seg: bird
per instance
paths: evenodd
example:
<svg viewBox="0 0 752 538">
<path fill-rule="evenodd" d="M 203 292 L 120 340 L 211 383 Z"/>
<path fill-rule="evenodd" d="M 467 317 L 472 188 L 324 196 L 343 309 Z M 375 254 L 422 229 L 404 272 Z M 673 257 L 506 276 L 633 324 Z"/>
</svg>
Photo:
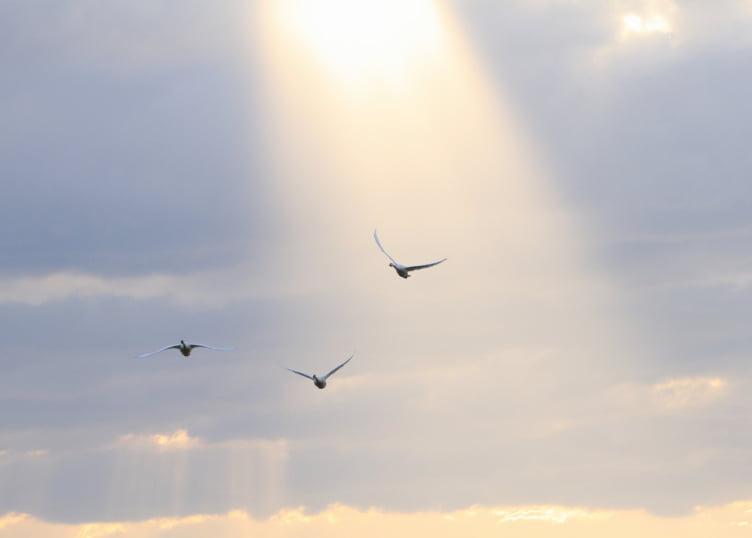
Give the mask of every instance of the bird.
<svg viewBox="0 0 752 538">
<path fill-rule="evenodd" d="M 353 358 L 354 354 L 345 361 L 333 369 L 325 375 L 319 378 L 317 375 L 311 375 L 292 369 L 288 368 L 288 370 L 302 376 L 312 380 L 315 386 L 320 389 L 324 389 L 327 384 L 327 379 L 345 365 Z"/>
<path fill-rule="evenodd" d="M 381 251 L 389 258 L 390 262 L 389 266 L 394 268 L 398 275 L 403 278 L 406 279 L 411 276 L 409 273 L 410 271 L 422 269 L 434 266 L 446 261 L 447 258 L 431 263 L 421 265 L 407 266 L 397 263 L 385 250 L 381 244 L 375 229 L 374 231 L 374 238 Z"/>
<path fill-rule="evenodd" d="M 194 348 L 205 348 L 223 351 L 232 351 L 236 348 L 222 348 L 199 344 L 191 344 L 187 343 L 182 339 L 179 344 L 168 346 L 156 351 L 137 356 L 137 358 L 145 358 L 169 349 L 177 349 L 181 352 L 183 356 L 188 357 Z"/>
</svg>

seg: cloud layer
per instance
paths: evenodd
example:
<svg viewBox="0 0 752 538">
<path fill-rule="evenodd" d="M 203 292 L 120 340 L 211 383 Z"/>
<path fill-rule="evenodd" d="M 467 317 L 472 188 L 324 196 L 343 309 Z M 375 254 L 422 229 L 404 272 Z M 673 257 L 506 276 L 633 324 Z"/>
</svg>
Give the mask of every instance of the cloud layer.
<svg viewBox="0 0 752 538">
<path fill-rule="evenodd" d="M 453 536 L 488 528 L 570 535 L 630 533 L 735 536 L 745 522 L 751 476 L 749 317 L 749 130 L 743 113 L 752 80 L 747 72 L 749 9 L 739 4 L 713 8 L 669 1 L 436 3 L 434 40 L 412 49 L 410 69 L 359 68 L 346 84 L 262 3 L 185 4 L 77 1 L 0 7 L 8 83 L 0 91 L 0 174 L 7 179 L 1 199 L 0 323 L 5 328 L 0 363 L 0 507 L 2 532 L 152 536 L 164 531 L 205 534 L 306 532 L 325 527 L 351 536 L 367 522 L 382 534 L 400 523 Z M 388 251 L 406 264 L 448 257 L 448 262 L 404 281 L 395 275 L 371 238 L 375 227 Z M 141 361 L 132 357 L 182 340 L 239 348 L 230 354 L 199 350 L 187 359 L 172 350 Z M 285 368 L 322 372 L 354 353 L 355 357 L 321 392 Z M 639 31 L 630 17 L 666 21 L 662 31 Z M 684 516 L 671 521 L 626 509 Z M 399 43 L 399 28 L 386 26 L 392 44 Z"/>
</svg>

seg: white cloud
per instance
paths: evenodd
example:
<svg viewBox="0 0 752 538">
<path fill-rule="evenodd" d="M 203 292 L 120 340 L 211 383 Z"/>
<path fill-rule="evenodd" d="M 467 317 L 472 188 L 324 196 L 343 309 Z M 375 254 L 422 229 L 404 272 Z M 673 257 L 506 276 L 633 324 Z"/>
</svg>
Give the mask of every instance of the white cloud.
<svg viewBox="0 0 752 538">
<path fill-rule="evenodd" d="M 170 433 L 162 434 L 127 434 L 120 437 L 113 446 L 116 447 L 122 446 L 130 449 L 150 449 L 162 451 L 168 451 L 187 450 L 199 448 L 203 446 L 203 441 L 199 438 L 191 437 L 186 430 L 181 429 Z"/>
<path fill-rule="evenodd" d="M 288 441 L 284 439 L 250 439 L 232 440 L 217 442 L 209 442 L 199 437 L 191 436 L 187 430 L 179 429 L 172 432 L 149 434 L 141 434 L 131 433 L 120 436 L 116 441 L 105 448 L 112 449 L 124 448 L 128 450 L 140 450 L 166 452 L 196 450 L 213 450 L 248 451 L 252 450 L 273 451 L 286 451 L 288 447 Z"/>
<path fill-rule="evenodd" d="M 216 308 L 252 297 L 286 293 L 277 285 L 262 284 L 263 278 L 247 266 L 183 275 L 157 274 L 129 277 L 109 277 L 77 272 L 65 271 L 30 277 L 0 277 L 0 303 L 18 303 L 36 306 L 54 302 L 80 298 L 119 297 L 140 301 L 158 299 L 169 301 L 178 306 Z"/>
<path fill-rule="evenodd" d="M 656 403 L 661 407 L 668 410 L 679 410 L 707 405 L 716 401 L 724 395 L 729 384 L 723 379 L 715 377 L 688 377 L 684 378 L 672 379 L 652 386 L 652 394 Z"/>
<path fill-rule="evenodd" d="M 725 378 L 706 376 L 674 378 L 649 385 L 641 385 L 633 383 L 624 383 L 616 385 L 611 389 L 611 393 L 619 409 L 626 412 L 630 410 L 645 414 L 652 415 L 656 413 L 677 413 L 688 412 L 717 403 L 730 394 L 731 385 Z"/>
<path fill-rule="evenodd" d="M 67 272 L 59 272 L 38 277 L 28 277 L 6 278 L 0 280 L 0 302 L 9 303 L 23 303 L 33 305 L 39 305 L 49 302 L 60 301 L 72 298 L 102 296 L 128 297 L 141 300 L 174 295 L 182 288 L 187 288 L 187 279 L 162 275 L 154 275 L 138 278 L 107 278 L 86 274 Z"/>
</svg>

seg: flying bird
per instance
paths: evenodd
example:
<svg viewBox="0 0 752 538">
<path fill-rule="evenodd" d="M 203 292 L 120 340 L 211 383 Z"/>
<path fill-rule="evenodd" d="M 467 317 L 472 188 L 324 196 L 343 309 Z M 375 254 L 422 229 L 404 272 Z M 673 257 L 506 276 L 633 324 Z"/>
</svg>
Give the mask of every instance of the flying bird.
<svg viewBox="0 0 752 538">
<path fill-rule="evenodd" d="M 410 276 L 409 272 L 434 266 L 446 261 L 447 258 L 431 263 L 421 265 L 407 266 L 397 263 L 385 250 L 381 244 L 375 229 L 374 234 L 374 238 L 381 251 L 389 258 L 390 262 L 389 266 L 394 268 L 399 276 L 406 279 Z"/>
<path fill-rule="evenodd" d="M 222 348 L 199 344 L 191 344 L 187 343 L 182 339 L 179 344 L 165 347 L 160 350 L 137 356 L 137 358 L 145 358 L 158 353 L 171 349 L 177 349 L 181 352 L 183 356 L 188 357 L 194 348 L 204 348 L 223 351 L 232 351 L 236 348 Z"/>
<path fill-rule="evenodd" d="M 312 380 L 317 388 L 322 389 L 326 387 L 328 378 L 340 369 L 345 365 L 353 358 L 354 354 L 345 361 L 333 369 L 324 376 L 320 377 L 316 375 L 311 375 L 295 370 L 287 368 L 292 372 Z"/>
</svg>

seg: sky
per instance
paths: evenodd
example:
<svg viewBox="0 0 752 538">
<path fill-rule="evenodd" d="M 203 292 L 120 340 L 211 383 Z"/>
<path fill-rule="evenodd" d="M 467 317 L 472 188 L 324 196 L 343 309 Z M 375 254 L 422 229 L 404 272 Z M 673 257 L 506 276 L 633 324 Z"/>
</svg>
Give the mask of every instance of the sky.
<svg viewBox="0 0 752 538">
<path fill-rule="evenodd" d="M 707 3 L 689 0 L 493 0 L 270 1 L 12 0 L 0 5 L 0 178 L 0 321 L 3 328 L 0 386 L 0 537 L 384 536 L 600 536 L 747 536 L 752 522 L 752 376 L 746 320 L 752 315 L 752 224 L 747 96 L 751 94 L 752 3 L 742 0 Z M 384 248 L 402 264 L 448 261 L 401 280 L 372 239 L 376 228 Z M 238 348 L 230 353 L 199 348 L 187 359 L 173 349 L 144 359 L 134 357 L 181 341 Z M 321 374 L 355 354 L 322 391 L 286 368 Z"/>
</svg>

